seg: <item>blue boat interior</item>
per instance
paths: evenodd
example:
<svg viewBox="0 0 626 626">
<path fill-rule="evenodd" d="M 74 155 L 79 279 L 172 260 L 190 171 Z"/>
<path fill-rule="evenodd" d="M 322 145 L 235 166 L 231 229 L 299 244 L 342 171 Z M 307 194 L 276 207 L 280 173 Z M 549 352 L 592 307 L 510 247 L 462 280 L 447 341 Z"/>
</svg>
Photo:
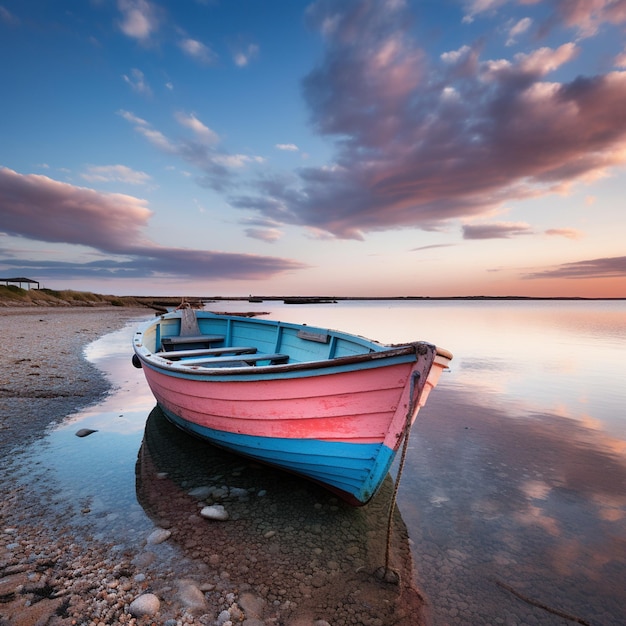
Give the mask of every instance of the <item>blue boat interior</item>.
<svg viewBox="0 0 626 626">
<path fill-rule="evenodd" d="M 365 338 L 326 329 L 240 316 L 213 315 L 207 312 L 194 313 L 194 326 L 184 316 L 167 314 L 158 321 L 145 329 L 142 338 L 143 346 L 157 356 L 183 364 L 217 367 L 229 367 L 245 365 L 266 364 L 305 363 L 372 353 L 384 350 L 389 348 Z"/>
</svg>

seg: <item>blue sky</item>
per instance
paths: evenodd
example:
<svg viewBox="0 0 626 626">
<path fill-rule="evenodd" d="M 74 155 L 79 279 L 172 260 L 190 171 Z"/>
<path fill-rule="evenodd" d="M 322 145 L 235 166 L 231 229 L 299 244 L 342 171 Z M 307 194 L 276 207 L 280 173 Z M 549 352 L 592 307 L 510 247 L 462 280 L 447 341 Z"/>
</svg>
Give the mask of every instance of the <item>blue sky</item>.
<svg viewBox="0 0 626 626">
<path fill-rule="evenodd" d="M 27 276 L 55 289 L 70 288 L 117 294 L 214 295 L 498 295 L 626 297 L 626 250 L 623 242 L 626 147 L 626 0 L 340 0 L 221 0 L 82 0 L 57 2 L 0 0 L 0 264 L 0 277 Z"/>
</svg>

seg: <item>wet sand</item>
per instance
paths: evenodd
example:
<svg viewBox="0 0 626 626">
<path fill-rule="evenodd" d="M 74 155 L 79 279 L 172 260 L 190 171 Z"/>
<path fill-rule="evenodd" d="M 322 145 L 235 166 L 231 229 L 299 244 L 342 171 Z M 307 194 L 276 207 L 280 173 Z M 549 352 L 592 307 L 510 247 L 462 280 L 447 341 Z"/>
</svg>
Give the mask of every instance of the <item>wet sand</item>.
<svg viewBox="0 0 626 626">
<path fill-rule="evenodd" d="M 399 585 L 380 582 L 373 573 L 384 561 L 386 519 L 390 490 L 388 485 L 365 509 L 349 509 L 321 491 L 314 507 L 309 492 L 290 499 L 279 493 L 265 504 L 236 497 L 230 508 L 242 511 L 240 518 L 211 530 L 197 515 L 197 502 L 176 484 L 173 466 L 163 472 L 163 463 L 172 464 L 170 446 L 160 453 L 144 441 L 138 464 L 138 496 L 166 542 L 155 536 L 122 549 L 117 537 L 90 533 L 72 523 L 76 503 L 57 502 L 51 487 L 48 501 L 31 492 L 20 478 L 32 471 L 19 462 L 21 451 L 70 414 L 100 400 L 110 388 L 102 373 L 83 358 L 83 347 L 98 337 L 124 326 L 129 320 L 151 314 L 147 309 L 104 308 L 35 308 L 0 309 L 0 335 L 4 340 L 5 366 L 0 374 L 0 471 L 4 477 L 0 487 L 0 625 L 68 626 L 72 624 L 204 624 L 258 626 L 338 626 L 358 623 L 367 626 L 418 626 L 427 622 L 425 602 L 414 584 L 407 530 L 399 515 L 395 515 L 391 564 L 399 574 Z M 251 535 L 250 511 L 264 530 L 260 537 Z M 175 568 L 161 553 L 174 550 Z M 145 616 L 137 605 L 138 598 L 146 603 Z M 291 532 L 279 531 L 291 523 Z M 304 505 L 298 503 L 298 497 L 307 498 Z"/>
<path fill-rule="evenodd" d="M 96 401 L 109 390 L 109 385 L 100 371 L 82 357 L 85 345 L 101 336 L 124 326 L 128 320 L 150 315 L 150 309 L 109 307 L 85 308 L 34 307 L 0 308 L 0 331 L 4 361 L 0 373 L 0 457 L 4 457 L 12 447 L 21 446 L 43 435 L 46 429 L 60 422 L 69 414 Z"/>
</svg>

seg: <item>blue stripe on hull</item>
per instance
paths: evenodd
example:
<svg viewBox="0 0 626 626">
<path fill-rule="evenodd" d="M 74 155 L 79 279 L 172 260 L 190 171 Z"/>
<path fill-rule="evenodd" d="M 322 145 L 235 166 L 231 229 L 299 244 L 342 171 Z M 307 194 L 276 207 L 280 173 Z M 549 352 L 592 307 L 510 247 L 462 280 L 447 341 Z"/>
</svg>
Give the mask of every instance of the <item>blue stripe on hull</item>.
<svg viewBox="0 0 626 626">
<path fill-rule="evenodd" d="M 291 439 L 253 436 L 226 432 L 212 429 L 187 421 L 161 407 L 167 417 L 179 427 L 203 439 L 237 453 L 298 474 L 323 484 L 341 495 L 354 504 L 366 504 L 375 493 L 387 474 L 395 456 L 394 451 L 382 444 L 363 444 L 336 442 L 306 439 Z"/>
</svg>

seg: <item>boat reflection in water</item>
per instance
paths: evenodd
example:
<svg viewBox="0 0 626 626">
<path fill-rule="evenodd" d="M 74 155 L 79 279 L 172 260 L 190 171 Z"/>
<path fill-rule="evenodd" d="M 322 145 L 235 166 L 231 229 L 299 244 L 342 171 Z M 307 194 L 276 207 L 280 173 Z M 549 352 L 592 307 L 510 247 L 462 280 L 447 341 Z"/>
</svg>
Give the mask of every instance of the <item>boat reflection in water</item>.
<svg viewBox="0 0 626 626">
<path fill-rule="evenodd" d="M 406 527 L 396 507 L 394 512 L 388 566 L 399 575 L 399 584 L 380 581 L 374 573 L 386 562 L 387 523 L 394 482 L 388 474 L 381 489 L 366 508 L 350 507 L 318 485 L 270 467 L 262 466 L 196 439 L 172 426 L 157 405 L 148 417 L 136 467 L 136 488 L 138 501 L 156 525 L 168 528 L 172 533 L 168 543 L 174 543 L 185 557 L 204 564 L 206 581 L 222 587 L 232 585 L 232 590 L 245 588 L 267 599 L 265 619 L 319 616 L 331 622 L 341 619 L 357 619 L 357 623 L 371 623 L 375 618 L 384 623 L 415 625 L 425 613 L 424 601 L 414 585 L 413 565 Z M 227 521 L 208 520 L 199 515 L 203 506 L 221 504 L 229 515 Z"/>
</svg>

